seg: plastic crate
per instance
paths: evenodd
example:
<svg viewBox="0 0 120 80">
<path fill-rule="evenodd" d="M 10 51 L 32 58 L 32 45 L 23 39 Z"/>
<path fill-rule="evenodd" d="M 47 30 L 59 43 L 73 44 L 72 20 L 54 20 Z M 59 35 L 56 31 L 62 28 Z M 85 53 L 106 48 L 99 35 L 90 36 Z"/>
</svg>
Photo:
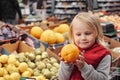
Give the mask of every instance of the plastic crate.
<svg viewBox="0 0 120 80">
<path fill-rule="evenodd" d="M 27 33 L 25 33 L 21 35 L 21 41 L 25 41 L 26 43 L 34 48 L 40 48 L 40 41 Z"/>
<path fill-rule="evenodd" d="M 19 36 L 19 31 L 17 31 L 14 27 L 14 26 L 7 24 L 5 24 L 1 26 L 0 29 L 0 42 L 4 41 L 8 41 L 14 39 L 12 38 L 17 39 Z"/>
</svg>

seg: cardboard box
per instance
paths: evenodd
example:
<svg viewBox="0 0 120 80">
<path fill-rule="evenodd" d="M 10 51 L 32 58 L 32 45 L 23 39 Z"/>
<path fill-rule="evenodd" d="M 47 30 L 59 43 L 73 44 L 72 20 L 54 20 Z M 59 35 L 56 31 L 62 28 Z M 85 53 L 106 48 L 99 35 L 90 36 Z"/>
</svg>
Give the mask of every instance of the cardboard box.
<svg viewBox="0 0 120 80">
<path fill-rule="evenodd" d="M 17 53 L 24 52 L 30 52 L 34 51 L 34 48 L 28 45 L 23 41 L 18 41 L 14 43 L 9 43 L 1 45 L 0 47 L 3 48 L 10 53 L 13 53 L 15 50 Z M 4 54 L 4 53 L 3 52 L 3 54 Z"/>
<path fill-rule="evenodd" d="M 58 61 L 59 63 L 60 59 L 59 54 L 63 46 L 59 46 L 54 49 L 53 47 L 48 47 L 46 51 L 47 51 L 49 56 L 51 57 L 51 56 L 55 57 Z"/>
<path fill-rule="evenodd" d="M 21 40 L 26 42 L 26 44 L 27 44 L 34 48 L 39 48 L 40 46 L 40 41 L 31 35 L 27 34 L 29 33 L 23 32 L 21 36 Z"/>
<path fill-rule="evenodd" d="M 118 47 L 120 47 L 120 42 L 118 42 L 118 41 L 108 37 L 104 36 L 104 40 L 109 43 L 110 47 L 109 45 L 110 49 L 111 49 Z M 111 50 L 111 54 L 113 58 L 118 58 L 116 57 L 120 56 L 120 54 L 112 51 L 113 50 Z"/>
<path fill-rule="evenodd" d="M 105 41 L 108 42 L 109 42 L 110 46 L 110 48 L 120 47 L 120 42 L 114 39 L 104 36 Z"/>
<path fill-rule="evenodd" d="M 111 38 L 104 36 L 104 40 L 109 43 L 110 46 L 111 54 L 113 58 L 112 63 L 112 67 L 120 67 L 120 53 L 115 52 L 111 50 L 112 49 L 118 47 L 120 47 L 120 42 Z"/>
</svg>

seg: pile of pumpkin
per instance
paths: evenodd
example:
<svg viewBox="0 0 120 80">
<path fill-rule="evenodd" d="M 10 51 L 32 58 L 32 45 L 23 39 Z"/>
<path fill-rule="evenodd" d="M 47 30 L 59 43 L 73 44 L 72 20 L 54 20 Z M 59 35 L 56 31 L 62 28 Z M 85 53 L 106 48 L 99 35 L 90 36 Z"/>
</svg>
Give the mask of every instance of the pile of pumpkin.
<svg viewBox="0 0 120 80">
<path fill-rule="evenodd" d="M 30 33 L 30 34 L 41 41 L 45 42 L 49 44 L 63 43 L 67 38 L 68 40 L 67 34 L 68 36 L 69 26 L 70 25 L 63 23 L 65 24 L 61 24 L 53 29 L 50 29 L 44 30 L 39 26 L 35 26 L 31 28 Z"/>
</svg>

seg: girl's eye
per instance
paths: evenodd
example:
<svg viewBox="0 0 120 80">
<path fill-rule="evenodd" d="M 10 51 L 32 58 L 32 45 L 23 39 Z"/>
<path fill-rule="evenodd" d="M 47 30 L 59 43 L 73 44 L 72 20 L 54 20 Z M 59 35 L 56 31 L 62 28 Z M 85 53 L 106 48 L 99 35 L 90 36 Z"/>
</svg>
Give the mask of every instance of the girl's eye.
<svg viewBox="0 0 120 80">
<path fill-rule="evenodd" d="M 86 32 L 88 33 L 85 33 L 85 35 L 89 35 L 93 33 L 90 32 Z"/>
<path fill-rule="evenodd" d="M 93 33 L 91 32 L 87 32 L 83 33 L 84 36 L 85 35 L 91 35 Z M 76 36 L 81 36 L 82 34 L 80 33 L 76 33 Z"/>
<path fill-rule="evenodd" d="M 77 34 L 75 35 L 80 36 L 82 34 Z"/>
</svg>

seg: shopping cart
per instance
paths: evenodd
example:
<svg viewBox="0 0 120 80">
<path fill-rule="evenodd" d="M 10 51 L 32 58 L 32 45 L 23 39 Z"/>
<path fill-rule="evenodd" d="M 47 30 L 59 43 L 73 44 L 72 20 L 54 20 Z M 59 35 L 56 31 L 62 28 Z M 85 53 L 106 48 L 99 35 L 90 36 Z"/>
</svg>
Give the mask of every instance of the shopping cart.
<svg viewBox="0 0 120 80">
<path fill-rule="evenodd" d="M 120 80 L 120 67 L 111 67 L 110 75 L 109 80 Z"/>
<path fill-rule="evenodd" d="M 110 75 L 109 80 L 120 80 L 120 56 L 119 56 L 115 58 L 112 62 L 110 73 Z M 114 54 L 115 54 L 115 53 L 114 52 Z"/>
</svg>

